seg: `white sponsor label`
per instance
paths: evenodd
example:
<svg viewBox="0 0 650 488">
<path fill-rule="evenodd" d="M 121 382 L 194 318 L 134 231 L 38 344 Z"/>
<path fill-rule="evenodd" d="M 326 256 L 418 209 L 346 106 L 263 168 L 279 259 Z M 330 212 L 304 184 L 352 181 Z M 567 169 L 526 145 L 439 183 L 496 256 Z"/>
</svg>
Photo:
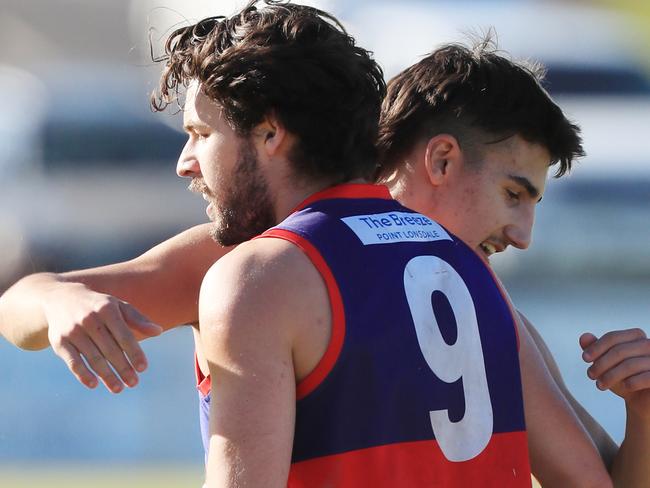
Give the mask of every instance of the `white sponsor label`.
<svg viewBox="0 0 650 488">
<path fill-rule="evenodd" d="M 360 215 L 342 218 L 343 222 L 357 235 L 364 245 L 377 244 L 386 244 L 400 242 L 421 242 L 443 240 L 452 240 L 448 233 L 437 223 L 421 214 L 401 212 L 389 212 L 380 214 Z"/>
</svg>

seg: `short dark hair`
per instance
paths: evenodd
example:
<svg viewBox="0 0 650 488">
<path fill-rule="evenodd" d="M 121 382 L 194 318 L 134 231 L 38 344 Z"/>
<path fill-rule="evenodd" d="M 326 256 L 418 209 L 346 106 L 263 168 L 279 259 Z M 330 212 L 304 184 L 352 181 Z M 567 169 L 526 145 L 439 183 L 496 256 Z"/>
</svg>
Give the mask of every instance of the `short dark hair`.
<svg viewBox="0 0 650 488">
<path fill-rule="evenodd" d="M 369 52 L 356 45 L 354 40 L 333 16 L 315 8 L 278 1 L 266 0 L 260 8 L 256 7 L 258 0 L 253 0 L 239 12 L 229 17 L 220 16 L 207 18 L 194 25 L 177 29 L 167 38 L 164 56 L 156 60 L 165 62 L 158 92 L 152 95 L 152 107 L 159 112 L 178 98 L 180 89 L 187 86 L 194 79 L 198 80 L 204 93 L 223 107 L 225 116 L 239 136 L 246 136 L 267 115 L 274 115 L 298 139 L 290 156 L 296 175 L 328 180 L 333 183 L 372 175 L 376 166 L 378 125 L 381 103 L 386 89 L 382 71 Z"/>
<path fill-rule="evenodd" d="M 516 62 L 499 53 L 489 34 L 470 48 L 457 44 L 444 45 L 393 78 L 388 84 L 388 92 L 382 106 L 379 141 L 380 161 L 379 176 L 388 176 L 415 143 L 440 133 L 448 133 L 456 137 L 462 149 L 471 153 L 478 148 L 476 142 L 497 142 L 517 134 L 529 142 L 541 145 L 549 151 L 552 165 L 559 163 L 555 176 L 561 176 L 569 171 L 574 160 L 584 155 L 578 126 L 570 122 L 541 85 L 545 73 L 541 65 Z"/>
</svg>

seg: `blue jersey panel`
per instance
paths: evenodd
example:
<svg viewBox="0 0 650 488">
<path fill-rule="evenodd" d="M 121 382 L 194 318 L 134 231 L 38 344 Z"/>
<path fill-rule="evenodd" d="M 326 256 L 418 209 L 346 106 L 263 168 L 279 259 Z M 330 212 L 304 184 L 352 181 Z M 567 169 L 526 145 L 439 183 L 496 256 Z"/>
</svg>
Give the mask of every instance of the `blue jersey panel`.
<svg viewBox="0 0 650 488">
<path fill-rule="evenodd" d="M 484 399 L 487 409 L 492 408 L 494 433 L 525 431 L 515 328 L 510 309 L 489 270 L 477 254 L 436 224 L 391 200 L 381 199 L 334 199 L 317 201 L 286 219 L 278 228 L 295 233 L 314 245 L 327 263 L 339 287 L 345 311 L 345 338 L 341 352 L 331 371 L 315 390 L 298 402 L 293 462 L 370 447 L 435 438 L 429 412 L 438 410 L 447 411 L 452 424 L 466 416 L 466 390 L 473 388 L 463 374 L 443 381 L 429 364 L 421 346 L 405 287 L 405 274 L 408 263 L 419 257 L 434 257 L 445 262 L 459 275 L 467 290 L 476 313 L 480 343 L 476 361 L 483 361 L 488 394 Z M 449 355 L 464 353 L 465 349 L 453 350 L 459 334 L 456 314 L 444 291 L 430 291 L 429 306 L 445 343 L 451 347 Z"/>
</svg>

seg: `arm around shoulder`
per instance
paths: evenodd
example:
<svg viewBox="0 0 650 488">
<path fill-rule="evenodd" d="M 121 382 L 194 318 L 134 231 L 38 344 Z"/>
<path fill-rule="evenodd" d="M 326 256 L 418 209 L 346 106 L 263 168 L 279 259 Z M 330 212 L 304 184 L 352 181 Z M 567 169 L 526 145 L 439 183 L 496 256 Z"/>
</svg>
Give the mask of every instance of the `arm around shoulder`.
<svg viewBox="0 0 650 488">
<path fill-rule="evenodd" d="M 0 333 L 16 346 L 29 350 L 42 349 L 50 345 L 48 338 L 48 309 L 66 309 L 74 315 L 82 314 L 83 310 L 73 314 L 81 305 L 89 306 L 87 313 L 95 312 L 101 305 L 99 297 L 95 300 L 90 299 L 93 294 L 98 293 L 112 296 L 130 304 L 158 324 L 166 328 L 185 323 L 195 323 L 198 319 L 198 296 L 201 280 L 211 264 L 228 252 L 229 248 L 220 247 L 209 237 L 209 224 L 194 227 L 156 246 L 142 255 L 129 261 L 100 267 L 58 274 L 50 273 L 38 273 L 22 278 L 0 297 Z"/>
<path fill-rule="evenodd" d="M 161 333 L 161 325 L 166 328 L 185 323 L 198 322 L 198 297 L 201 280 L 211 264 L 230 250 L 217 245 L 209 236 L 209 225 L 201 225 L 190 229 L 162 243 L 133 260 L 101 267 L 59 274 L 42 273 L 25 277 L 9 289 L 0 299 L 0 332 L 12 343 L 24 349 L 41 349 L 51 345 L 55 353 L 63 359 L 76 377 L 87 386 L 94 387 L 96 382 L 91 370 L 95 370 L 113 392 L 121 391 L 121 385 L 109 367 L 109 362 L 128 385 L 133 386 L 137 381 L 134 370 L 143 371 L 146 367 L 146 359 L 137 341 Z"/>
</svg>

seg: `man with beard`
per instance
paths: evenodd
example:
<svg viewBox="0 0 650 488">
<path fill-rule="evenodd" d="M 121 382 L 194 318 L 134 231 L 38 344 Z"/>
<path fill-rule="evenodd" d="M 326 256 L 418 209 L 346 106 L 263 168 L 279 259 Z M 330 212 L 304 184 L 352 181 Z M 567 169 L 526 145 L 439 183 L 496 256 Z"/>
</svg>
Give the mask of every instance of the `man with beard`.
<svg viewBox="0 0 650 488">
<path fill-rule="evenodd" d="M 167 44 L 168 56 L 157 108 L 173 101 L 175 88 L 189 84 L 183 119 L 189 139 L 179 159 L 178 174 L 194 178 L 190 188 L 206 197 L 216 246 L 205 239 L 206 227 L 192 229 L 131 262 L 58 276 L 42 275 L 27 278 L 7 292 L 2 301 L 2 331 L 13 342 L 32 349 L 51 345 L 85 385 L 97 384 L 89 365 L 115 393 L 123 387 L 111 367 L 132 387 L 146 361 L 125 323 L 145 337 L 161 330 L 136 313 L 133 305 L 164 326 L 201 321 L 201 340 L 196 342 L 204 407 L 210 408 L 208 481 L 216 486 L 284 486 L 287 478 L 298 486 L 419 486 L 442 482 L 446 486 L 528 486 L 529 478 L 512 319 L 485 264 L 487 255 L 509 244 L 525 248 L 532 224 L 533 201 L 542 196 L 548 163 L 561 161 L 564 169 L 581 150 L 575 131 L 527 71 L 488 57 L 540 104 L 569 137 L 558 154 L 519 126 L 493 129 L 504 140 L 471 138 L 461 151 L 457 135 L 417 132 L 414 150 L 394 151 L 392 157 L 406 169 L 393 171 L 387 158 L 383 167 L 394 192 L 433 215 L 443 212 L 447 199 L 435 196 L 462 184 L 464 151 L 484 158 L 490 168 L 509 154 L 517 187 L 504 193 L 515 202 L 523 201 L 524 213 L 506 216 L 524 233 L 476 236 L 463 220 L 445 219 L 447 227 L 471 245 L 470 249 L 432 221 L 395 203 L 382 188 L 362 183 L 374 168 L 372 119 L 382 91 L 380 71 L 329 16 L 303 7 L 271 5 L 259 11 L 250 6 L 229 19 L 208 19 L 173 33 Z M 533 471 L 549 486 L 608 486 L 607 476 L 593 448 L 544 367 L 525 327 L 518 329 Z M 69 297 L 84 295 L 74 306 L 91 310 L 81 321 L 70 320 Z M 488 195 L 495 182 L 475 175 L 465 196 L 484 183 Z M 413 175 L 420 175 L 437 193 L 420 185 L 408 190 Z M 195 298 L 205 270 L 218 259 L 203 281 L 198 316 Z M 434 198 L 436 210 L 413 195 L 417 191 Z M 502 214 L 502 201 L 476 199 Z M 259 235 L 225 257 L 228 247 Z M 87 288 L 128 299 L 130 305 Z M 209 407 L 210 382 L 218 392 Z M 464 218 L 476 210 L 460 205 Z M 443 283 L 429 280 L 435 275 L 448 277 Z M 68 328 L 48 329 L 47 322 Z"/>
</svg>

